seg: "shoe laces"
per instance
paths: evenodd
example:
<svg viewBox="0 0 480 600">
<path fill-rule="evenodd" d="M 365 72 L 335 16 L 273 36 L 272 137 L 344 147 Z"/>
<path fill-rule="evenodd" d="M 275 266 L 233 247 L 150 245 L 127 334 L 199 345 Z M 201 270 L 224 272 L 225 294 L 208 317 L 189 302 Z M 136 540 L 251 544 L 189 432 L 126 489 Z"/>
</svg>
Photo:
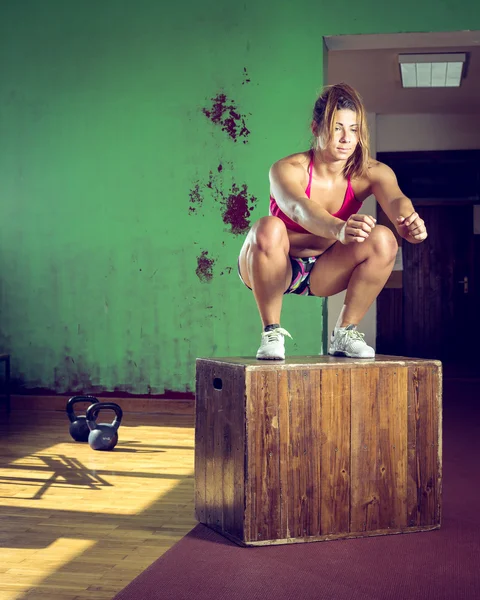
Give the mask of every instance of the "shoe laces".
<svg viewBox="0 0 480 600">
<path fill-rule="evenodd" d="M 280 327 L 268 331 L 266 332 L 262 332 L 262 337 L 268 341 L 266 342 L 275 342 L 279 340 L 280 335 L 284 336 L 288 336 L 289 338 L 293 339 L 291 335 L 290 335 L 288 331 Z"/>
<path fill-rule="evenodd" d="M 346 328 L 345 333 L 350 339 L 364 341 L 365 335 L 365 334 L 360 332 L 355 329 L 347 329 Z"/>
</svg>

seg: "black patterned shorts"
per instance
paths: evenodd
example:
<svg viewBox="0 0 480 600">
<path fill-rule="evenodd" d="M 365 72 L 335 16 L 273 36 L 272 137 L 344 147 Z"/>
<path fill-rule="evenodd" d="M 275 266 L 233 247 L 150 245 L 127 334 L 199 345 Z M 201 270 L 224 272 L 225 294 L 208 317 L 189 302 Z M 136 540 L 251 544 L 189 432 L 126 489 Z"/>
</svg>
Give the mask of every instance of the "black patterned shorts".
<svg viewBox="0 0 480 600">
<path fill-rule="evenodd" d="M 319 256 L 305 257 L 294 257 L 290 256 L 290 260 L 292 268 L 292 279 L 288 288 L 283 294 L 296 294 L 298 295 L 313 296 L 310 290 L 310 285 L 309 281 L 310 277 L 310 273 L 318 257 Z M 239 277 L 246 286 L 250 289 L 250 287 L 246 285 L 241 276 L 240 272 L 239 261 L 237 265 Z"/>
</svg>

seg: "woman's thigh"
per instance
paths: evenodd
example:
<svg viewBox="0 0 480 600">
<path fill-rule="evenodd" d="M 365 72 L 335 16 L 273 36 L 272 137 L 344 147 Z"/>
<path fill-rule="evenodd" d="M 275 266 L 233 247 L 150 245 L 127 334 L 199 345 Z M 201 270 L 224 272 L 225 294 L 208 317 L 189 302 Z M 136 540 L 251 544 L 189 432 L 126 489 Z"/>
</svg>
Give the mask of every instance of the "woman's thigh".
<svg viewBox="0 0 480 600">
<path fill-rule="evenodd" d="M 318 258 L 311 272 L 310 279 L 310 289 L 312 294 L 324 297 L 332 296 L 346 289 L 353 271 L 355 267 L 370 257 L 375 256 L 385 265 L 392 263 L 396 255 L 397 243 L 391 229 L 378 224 L 367 239 L 361 243 L 351 243 L 346 245 L 336 242 L 323 254 Z"/>
<path fill-rule="evenodd" d="M 285 289 L 289 287 L 292 276 L 292 267 L 288 256 L 289 248 L 289 244 L 288 235 L 284 223 L 276 217 L 268 216 L 260 219 L 252 226 L 243 244 L 239 255 L 238 264 L 240 275 L 243 281 L 248 287 L 252 288 L 249 264 L 251 264 L 252 254 L 257 251 L 266 253 L 271 259 L 285 260 Z"/>
<path fill-rule="evenodd" d="M 336 242 L 318 258 L 310 274 L 310 290 L 313 295 L 323 297 L 328 297 L 336 294 L 346 289 L 353 271 L 357 265 L 367 258 L 368 253 L 366 253 L 364 248 L 360 248 L 361 244 L 353 244 L 344 245 L 339 242 Z"/>
</svg>

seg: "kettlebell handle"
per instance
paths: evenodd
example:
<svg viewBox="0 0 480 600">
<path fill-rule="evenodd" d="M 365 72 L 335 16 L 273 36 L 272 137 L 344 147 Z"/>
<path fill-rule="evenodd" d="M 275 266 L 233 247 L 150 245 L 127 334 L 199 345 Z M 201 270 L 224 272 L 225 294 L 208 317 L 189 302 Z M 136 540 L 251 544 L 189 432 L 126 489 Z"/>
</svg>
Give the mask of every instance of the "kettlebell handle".
<svg viewBox="0 0 480 600">
<path fill-rule="evenodd" d="M 70 398 L 67 402 L 66 409 L 67 415 L 69 419 L 72 423 L 77 420 L 77 417 L 74 410 L 74 405 L 80 402 L 90 402 L 90 404 L 95 404 L 100 402 L 96 397 L 88 395 L 81 395 L 75 396 Z"/>
<path fill-rule="evenodd" d="M 123 412 L 121 408 L 118 404 L 111 402 L 99 402 L 93 404 L 89 406 L 86 412 L 86 418 L 88 426 L 92 430 L 96 429 L 96 420 L 97 416 L 100 411 L 109 409 L 115 411 L 115 416 L 114 420 L 111 425 L 116 431 L 122 422 Z"/>
</svg>

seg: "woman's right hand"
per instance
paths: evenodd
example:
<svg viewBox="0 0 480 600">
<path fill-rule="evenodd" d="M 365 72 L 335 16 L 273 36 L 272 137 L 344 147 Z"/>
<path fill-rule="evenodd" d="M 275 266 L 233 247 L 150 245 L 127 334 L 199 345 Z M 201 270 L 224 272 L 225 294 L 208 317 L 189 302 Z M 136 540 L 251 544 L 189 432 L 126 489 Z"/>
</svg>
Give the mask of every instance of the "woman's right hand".
<svg viewBox="0 0 480 600">
<path fill-rule="evenodd" d="M 345 245 L 351 243 L 361 243 L 365 241 L 376 224 L 376 219 L 372 216 L 360 214 L 354 214 L 342 225 L 337 236 L 338 241 Z"/>
</svg>

